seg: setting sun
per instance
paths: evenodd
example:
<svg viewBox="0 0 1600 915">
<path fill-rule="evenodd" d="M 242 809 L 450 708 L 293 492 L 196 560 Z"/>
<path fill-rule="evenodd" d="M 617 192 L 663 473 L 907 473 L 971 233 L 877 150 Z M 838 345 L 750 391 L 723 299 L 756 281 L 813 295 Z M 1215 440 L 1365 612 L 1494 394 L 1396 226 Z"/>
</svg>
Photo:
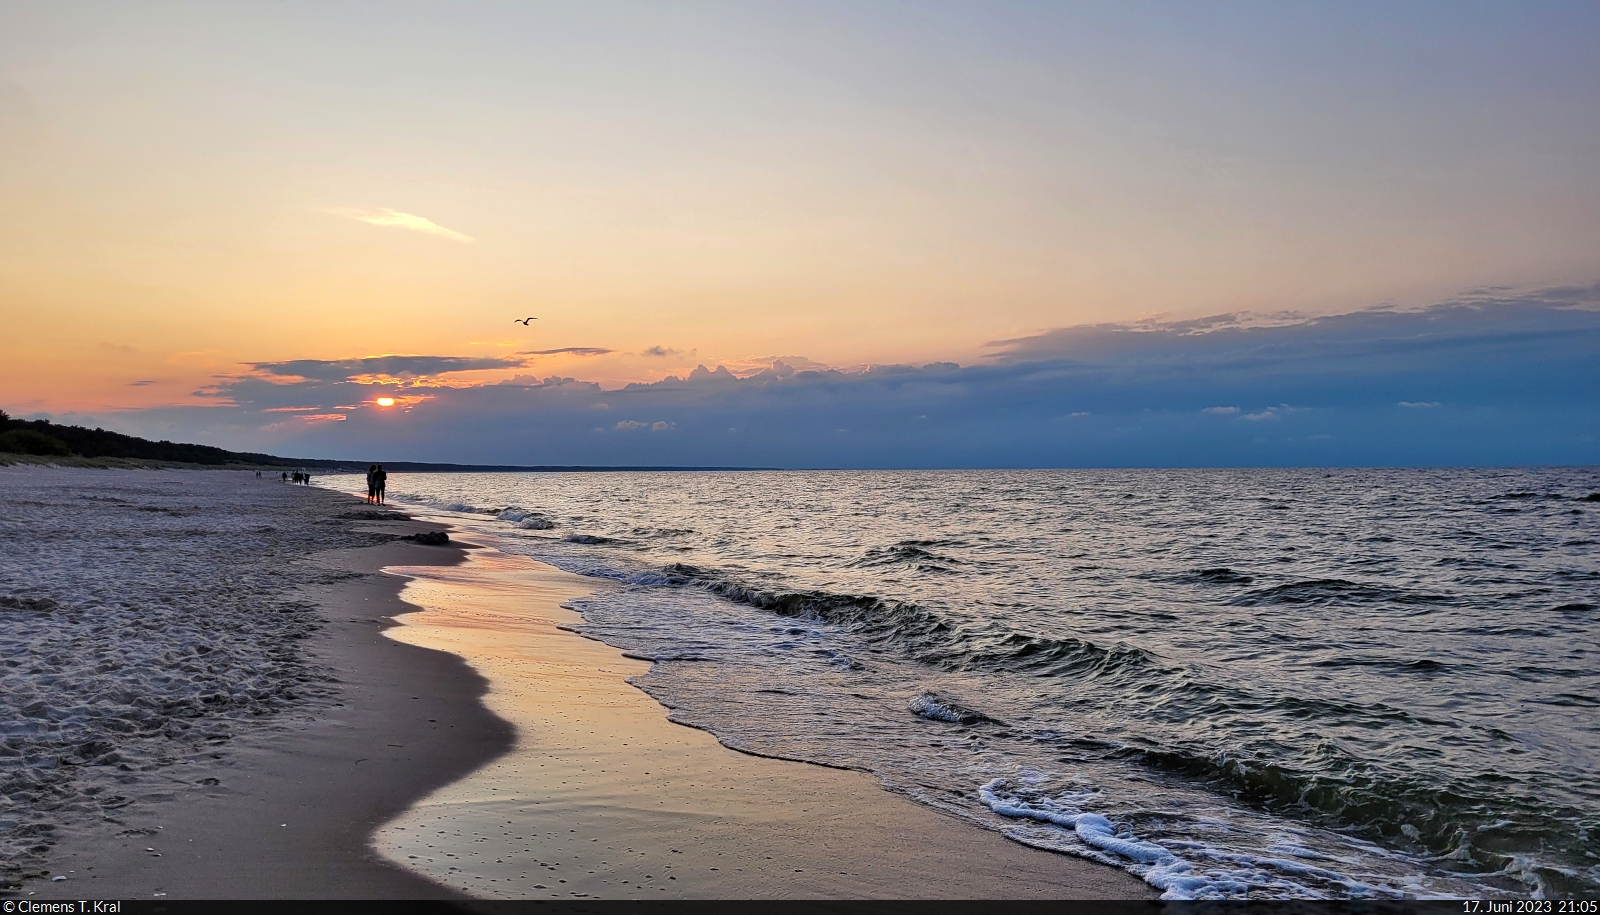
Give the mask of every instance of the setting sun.
<svg viewBox="0 0 1600 915">
<path fill-rule="evenodd" d="M 395 399 L 391 397 L 380 397 L 375 400 L 376 404 L 382 407 L 389 407 L 395 405 Z"/>
</svg>

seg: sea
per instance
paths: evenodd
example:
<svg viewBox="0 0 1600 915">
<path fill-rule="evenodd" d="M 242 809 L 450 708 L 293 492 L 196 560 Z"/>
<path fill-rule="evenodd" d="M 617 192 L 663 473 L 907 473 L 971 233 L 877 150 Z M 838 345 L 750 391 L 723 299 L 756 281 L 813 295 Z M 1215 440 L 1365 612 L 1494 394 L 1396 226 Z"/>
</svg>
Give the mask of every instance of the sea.
<svg viewBox="0 0 1600 915">
<path fill-rule="evenodd" d="M 1460 470 L 1071 470 L 491 473 L 390 474 L 393 506 L 437 513 L 503 549 L 612 584 L 573 605 L 585 619 L 581 632 L 655 664 L 635 682 L 682 723 L 707 730 L 735 750 L 869 772 L 885 789 L 1035 847 L 1125 868 L 1172 898 L 1594 897 L 1600 894 L 1600 468 Z M 361 476 L 326 476 L 321 485 L 364 494 Z"/>
</svg>

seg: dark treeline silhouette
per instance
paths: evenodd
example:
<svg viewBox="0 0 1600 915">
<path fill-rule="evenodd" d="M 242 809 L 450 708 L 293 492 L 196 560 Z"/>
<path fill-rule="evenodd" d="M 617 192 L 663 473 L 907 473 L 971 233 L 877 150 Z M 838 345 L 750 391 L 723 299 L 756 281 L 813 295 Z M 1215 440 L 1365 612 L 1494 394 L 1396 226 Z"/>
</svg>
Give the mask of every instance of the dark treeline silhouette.
<svg viewBox="0 0 1600 915">
<path fill-rule="evenodd" d="M 56 424 L 45 420 L 17 420 L 0 410 L 0 453 L 52 456 L 76 456 L 88 458 L 128 458 L 210 465 L 237 463 L 278 466 L 301 465 L 307 461 L 254 453 L 237 453 L 210 446 L 149 440 L 106 430 Z"/>
</svg>

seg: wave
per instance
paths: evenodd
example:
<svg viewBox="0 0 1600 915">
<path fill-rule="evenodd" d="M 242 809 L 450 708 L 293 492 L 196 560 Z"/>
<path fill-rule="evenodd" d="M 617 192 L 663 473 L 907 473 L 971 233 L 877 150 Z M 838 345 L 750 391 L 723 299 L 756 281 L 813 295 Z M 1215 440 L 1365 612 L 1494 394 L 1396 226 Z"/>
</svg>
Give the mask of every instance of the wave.
<svg viewBox="0 0 1600 915">
<path fill-rule="evenodd" d="M 1291 582 L 1249 592 L 1234 599 L 1231 603 L 1238 606 L 1368 604 L 1382 603 L 1397 604 L 1453 604 L 1456 600 L 1450 596 L 1424 593 L 1389 586 L 1364 584 L 1343 579 L 1316 579 Z"/>
<path fill-rule="evenodd" d="M 1005 835 L 1024 844 L 1078 855 L 1126 869 L 1162 892 L 1162 900 L 1247 899 L 1252 891 L 1269 890 L 1274 895 L 1308 898 L 1329 898 L 1348 895 L 1355 881 L 1337 872 L 1288 857 L 1229 853 L 1194 842 L 1184 842 L 1186 858 L 1164 845 L 1142 840 L 1117 828 L 1107 817 L 1081 808 L 1096 799 L 1096 792 L 1088 791 L 1053 797 L 1034 794 L 1000 779 L 993 779 L 979 788 L 979 800 L 998 815 L 1043 823 L 1057 828 L 1042 835 L 1036 831 L 1006 830 Z M 1399 898 L 1406 894 L 1394 887 L 1370 887 L 1375 895 Z M 1210 864 L 1188 859 L 1213 859 Z"/>
<path fill-rule="evenodd" d="M 436 510 L 469 514 L 497 516 L 503 509 L 479 506 L 461 502 L 454 499 L 437 497 L 421 494 L 396 491 L 389 496 L 394 501 L 419 505 Z"/>
<path fill-rule="evenodd" d="M 984 723 L 1001 723 L 986 715 L 931 691 L 924 691 L 915 696 L 908 704 L 908 710 L 919 717 L 934 720 L 965 725 Z"/>
<path fill-rule="evenodd" d="M 545 530 L 554 528 L 555 524 L 543 513 L 513 505 L 500 510 L 496 515 L 496 519 L 514 524 L 517 528 L 527 530 Z"/>
<path fill-rule="evenodd" d="M 1224 567 L 1193 570 L 1174 576 L 1170 579 L 1180 583 L 1201 584 L 1250 584 L 1255 580 L 1252 576 Z"/>
<path fill-rule="evenodd" d="M 1004 831 L 1009 838 L 1038 847 L 1082 856 L 1129 870 L 1163 892 L 1163 900 L 1269 897 L 1330 898 L 1397 898 L 1415 896 L 1423 887 L 1416 876 L 1425 873 L 1444 880 L 1460 879 L 1478 891 L 1532 891 L 1534 899 L 1585 893 L 1587 885 L 1578 871 L 1542 860 L 1553 854 L 1587 856 L 1580 819 L 1552 824 L 1536 802 L 1524 799 L 1512 815 L 1454 798 L 1445 789 L 1417 787 L 1396 797 L 1370 797 L 1364 803 L 1369 827 L 1352 829 L 1350 823 L 1323 817 L 1341 833 L 1384 833 L 1392 847 L 1411 847 L 1409 852 L 1384 851 L 1352 837 L 1357 854 L 1345 855 L 1311 851 L 1288 836 L 1259 836 L 1271 843 L 1253 850 L 1204 831 L 1198 839 L 1143 840 L 1125 825 L 1118 829 L 1108 818 L 1087 809 L 1104 801 L 1096 791 L 1083 789 L 1054 797 L 1028 784 L 1039 779 L 1025 776 L 1017 780 L 993 779 L 979 789 L 980 800 L 997 815 L 1047 824 L 1045 829 L 1012 828 Z M 1227 766 L 1236 774 L 1250 773 L 1258 780 L 1294 780 L 1282 771 L 1252 759 L 1252 764 Z M 1552 826 L 1565 826 L 1565 848 L 1547 843 Z M 1212 786 L 1238 796 L 1221 777 Z M 1305 804 L 1299 805 L 1296 819 L 1305 819 Z M 1448 806 L 1442 815 L 1435 809 L 1441 800 Z M 1475 801 L 1482 803 L 1491 792 L 1484 790 Z M 1315 799 L 1315 792 L 1300 791 L 1303 798 Z M 1189 755 L 1191 765 L 1203 760 Z"/>
<path fill-rule="evenodd" d="M 908 566 L 918 571 L 947 573 L 955 571 L 950 567 L 962 564 L 960 560 L 932 552 L 925 547 L 934 545 L 936 541 L 902 541 L 891 546 L 869 549 L 864 555 L 847 563 L 847 567 L 870 568 L 903 565 Z"/>
<path fill-rule="evenodd" d="M 808 589 L 792 589 L 748 583 L 723 572 L 675 562 L 662 568 L 625 574 L 606 568 L 572 568 L 582 574 L 610 578 L 640 587 L 690 587 L 784 617 L 807 619 L 832 624 L 875 644 L 893 646 L 917 661 L 950 670 L 998 670 L 1040 676 L 1125 676 L 1131 679 L 1159 666 L 1153 657 L 1136 647 L 1120 643 L 1107 647 L 1077 638 L 1055 638 L 1016 631 L 993 622 L 963 624 L 912 602 Z"/>
<path fill-rule="evenodd" d="M 24 597 L 0 596 L 0 609 L 14 610 L 32 613 L 49 614 L 60 608 L 60 604 L 54 600 L 46 597 Z"/>
<path fill-rule="evenodd" d="M 1308 666 L 1312 667 L 1337 669 L 1344 668 L 1369 668 L 1384 669 L 1408 674 L 1425 675 L 1441 673 L 1461 669 L 1459 664 L 1442 662 L 1430 659 L 1409 659 L 1350 657 L 1337 657 L 1311 662 Z"/>
<path fill-rule="evenodd" d="M 1582 812 L 1549 804 L 1510 776 L 1484 773 L 1472 783 L 1437 781 L 1415 772 L 1389 771 L 1343 752 L 1330 741 L 1322 741 L 1300 767 L 1286 761 L 1289 754 L 1245 751 L 1209 751 L 1179 748 L 1126 748 L 1118 754 L 1153 770 L 1192 779 L 1237 800 L 1270 813 L 1311 819 L 1341 831 L 1384 841 L 1392 847 L 1410 848 L 1421 857 L 1482 873 L 1505 870 L 1515 864 L 1546 888 L 1568 893 L 1582 886 L 1572 871 L 1538 861 L 1527 849 L 1593 858 Z"/>
</svg>

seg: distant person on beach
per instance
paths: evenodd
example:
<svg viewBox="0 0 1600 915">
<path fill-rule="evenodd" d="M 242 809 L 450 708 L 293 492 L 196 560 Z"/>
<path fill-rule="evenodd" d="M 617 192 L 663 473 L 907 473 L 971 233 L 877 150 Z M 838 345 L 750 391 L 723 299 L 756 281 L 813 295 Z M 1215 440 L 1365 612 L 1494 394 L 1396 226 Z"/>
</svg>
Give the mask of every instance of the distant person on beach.
<svg viewBox="0 0 1600 915">
<path fill-rule="evenodd" d="M 287 484 L 288 480 L 288 472 L 284 470 L 281 474 L 281 481 Z"/>
<path fill-rule="evenodd" d="M 367 488 L 367 502 L 372 503 L 377 502 L 377 483 L 376 476 L 378 469 L 377 464 L 371 464 L 366 474 Z"/>
<path fill-rule="evenodd" d="M 385 499 L 386 479 L 387 475 L 382 465 L 378 463 L 374 475 L 374 479 L 378 504 L 385 504 Z"/>
</svg>

